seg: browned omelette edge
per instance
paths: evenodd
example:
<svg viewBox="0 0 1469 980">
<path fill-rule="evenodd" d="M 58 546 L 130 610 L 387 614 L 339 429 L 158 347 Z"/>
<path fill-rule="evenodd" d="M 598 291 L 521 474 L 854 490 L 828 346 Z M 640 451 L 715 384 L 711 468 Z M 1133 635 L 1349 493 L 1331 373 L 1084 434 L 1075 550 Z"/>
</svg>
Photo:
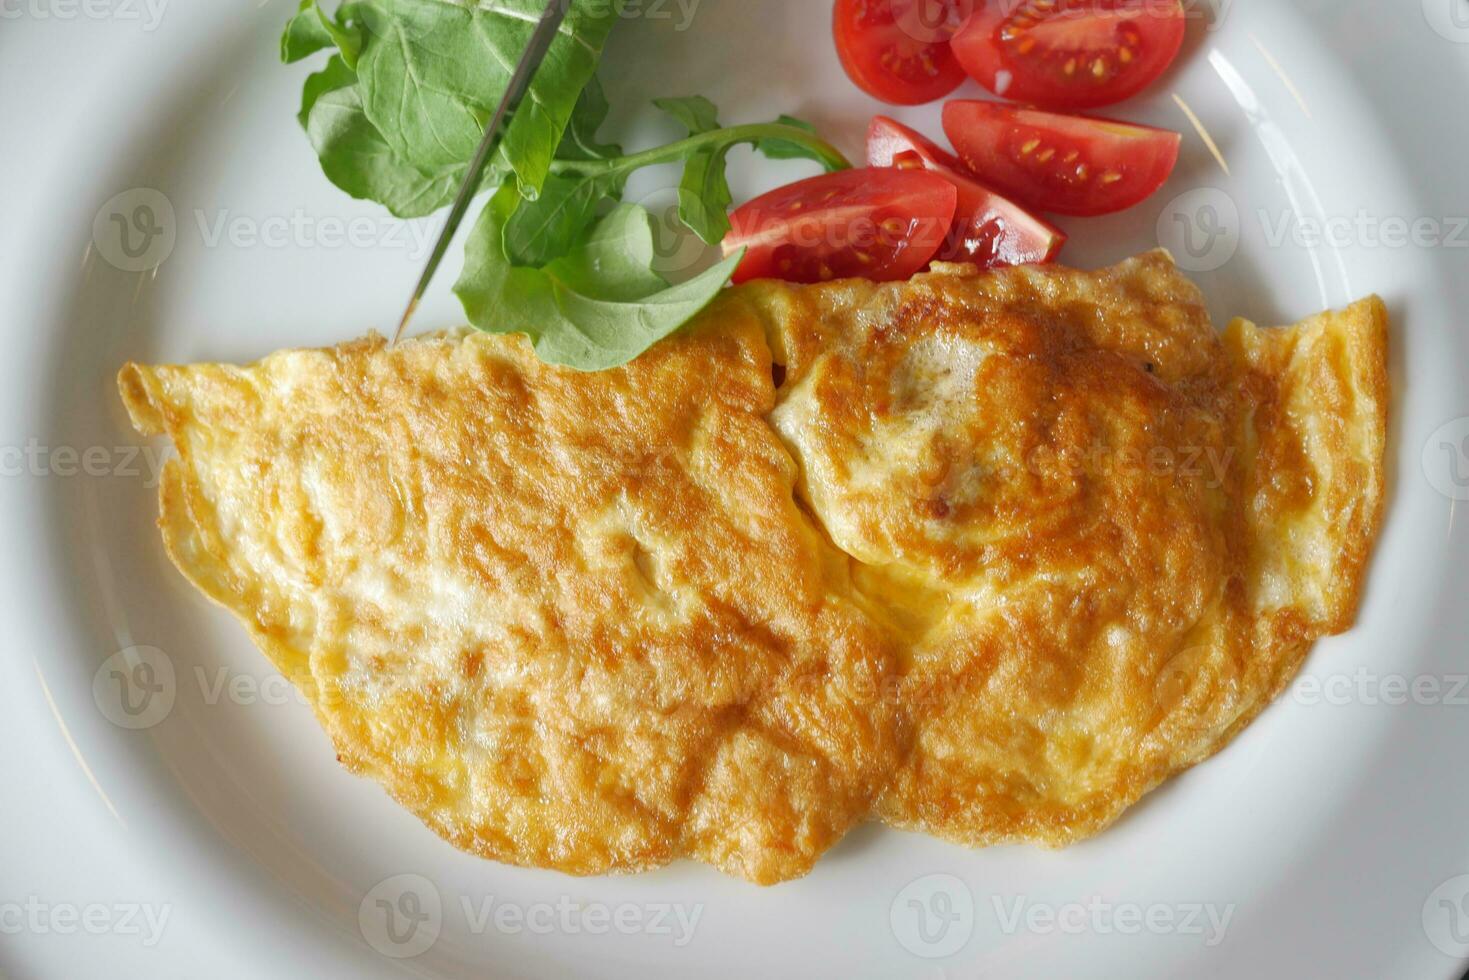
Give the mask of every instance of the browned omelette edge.
<svg viewBox="0 0 1469 980">
<path fill-rule="evenodd" d="M 733 846 L 750 837 L 741 807 L 734 806 L 711 828 L 690 823 L 690 836 L 667 848 L 597 854 L 592 860 L 555 858 L 501 845 L 494 835 L 472 835 L 438 818 L 418 790 L 414 770 L 362 754 L 332 708 L 333 688 L 295 634 L 264 612 L 248 578 L 231 568 L 230 553 L 210 512 L 210 503 L 192 477 L 194 444 L 184 436 L 193 419 L 168 390 L 167 371 L 129 363 L 119 374 L 120 393 L 136 428 L 145 434 L 174 434 L 180 455 L 167 465 L 159 492 L 163 512 L 159 520 L 166 552 L 189 581 L 240 621 L 262 652 L 310 698 L 319 723 L 336 748 L 338 762 L 355 775 L 371 776 L 388 794 L 448 842 L 478 856 L 520 866 L 553 869 L 576 876 L 648 871 L 683 856 L 700 860 L 730 874 L 764 886 L 806 875 L 821 855 L 867 816 L 873 799 L 888 777 L 900 745 L 892 744 L 892 753 L 864 743 L 861 752 L 847 757 L 835 779 L 848 771 L 861 775 L 848 800 L 834 800 L 832 806 L 795 807 L 798 841 L 773 840 L 755 848 Z M 773 395 L 769 361 L 757 363 L 764 346 L 754 348 L 758 380 L 769 394 L 749 417 L 749 426 L 764 430 L 764 414 Z M 385 345 L 380 337 L 311 352 L 336 357 L 371 352 Z M 816 539 L 820 532 L 796 506 L 792 487 L 781 490 L 805 533 Z M 258 366 L 213 365 L 212 377 L 225 382 Z M 763 338 L 758 326 L 736 302 L 746 340 Z M 773 430 L 765 437 L 769 451 L 795 467 Z M 869 687 L 858 677 L 855 687 L 834 689 L 860 698 Z M 755 807 L 765 806 L 773 799 L 757 793 L 743 799 Z M 720 758 L 711 753 L 699 760 L 705 772 Z M 456 334 L 424 340 L 460 340 Z M 523 353 L 539 367 L 526 344 Z M 567 372 L 567 384 L 577 375 Z"/>
<path fill-rule="evenodd" d="M 1389 407 L 1387 310 L 1374 295 L 1342 310 L 1325 312 L 1294 325 L 1264 329 L 1239 319 L 1218 340 L 1220 365 L 1258 400 L 1259 415 L 1251 414 L 1228 444 L 1240 447 L 1253 472 L 1260 457 L 1256 450 L 1305 453 L 1295 470 L 1304 468 L 1313 487 L 1306 508 L 1325 524 L 1292 535 L 1292 511 L 1268 482 L 1243 485 L 1235 502 L 1251 557 L 1246 594 L 1261 601 L 1241 634 L 1246 695 L 1220 705 L 1219 727 L 1171 758 L 1150 760 L 1140 754 L 1136 764 L 1123 769 L 1109 792 L 1071 805 L 1037 805 L 1017 820 L 985 815 L 988 806 L 963 805 L 964 792 L 909 795 L 921 787 L 904 781 L 902 768 L 877 807 L 878 816 L 894 826 L 921 831 L 972 847 L 1023 842 L 1059 847 L 1093 836 L 1114 822 L 1128 807 L 1169 778 L 1220 751 L 1287 687 L 1317 639 L 1348 630 L 1356 619 L 1370 554 L 1385 516 L 1387 419 Z M 1252 554 L 1271 550 L 1300 580 L 1290 581 L 1276 606 L 1255 573 L 1272 562 Z M 822 347 L 789 339 L 777 328 L 777 359 L 810 361 Z M 1159 249 L 1101 273 L 1113 273 L 1134 263 L 1174 263 Z M 783 295 L 775 302 L 777 318 L 793 315 Z M 1265 513 L 1243 517 L 1258 496 Z M 1264 471 L 1290 472 L 1276 459 Z"/>
<path fill-rule="evenodd" d="M 1222 335 L 1231 353 L 1255 368 L 1274 365 L 1277 379 L 1309 384 L 1326 344 L 1339 339 L 1351 355 L 1358 390 L 1370 400 L 1354 417 L 1372 437 L 1366 452 L 1354 455 L 1365 471 L 1365 480 L 1335 481 L 1325 490 L 1337 504 L 1338 515 L 1353 498 L 1367 501 L 1366 509 L 1354 509 L 1331 572 L 1333 602 L 1327 614 L 1309 625 L 1322 636 L 1338 635 L 1351 629 L 1356 623 L 1372 553 L 1385 520 L 1387 505 L 1387 442 L 1391 393 L 1388 368 L 1390 318 L 1383 300 L 1374 294 L 1341 310 L 1323 312 L 1293 327 L 1259 328 L 1245 319 L 1233 320 Z M 1218 753 L 1282 693 L 1298 673 L 1317 636 L 1310 636 L 1282 669 L 1271 692 L 1241 717 L 1211 749 L 1188 765 L 1180 767 L 1171 776 Z M 1296 341 L 1290 348 L 1253 354 L 1242 351 L 1242 336 L 1256 330 L 1272 348 L 1284 347 L 1286 341 Z M 1296 640 L 1301 623 L 1274 624 L 1276 642 Z M 1334 438 L 1329 446 L 1335 457 L 1352 457 L 1344 439 Z"/>
<path fill-rule="evenodd" d="M 188 537 L 184 529 L 169 522 L 169 517 L 192 512 L 182 470 L 178 460 L 170 460 L 163 469 L 159 490 L 160 514 L 157 523 L 161 530 L 166 553 L 180 573 L 210 600 L 230 612 L 244 626 L 254 642 L 307 698 L 323 730 L 329 732 L 328 720 L 317 707 L 317 687 L 308 665 L 289 656 L 289 646 L 274 639 L 256 623 L 232 606 L 230 593 L 222 583 L 210 581 L 195 575 L 180 551 L 180 542 Z M 138 364 L 128 363 L 119 373 L 118 380 L 121 396 L 134 425 L 141 434 L 152 436 L 169 434 L 169 426 L 159 407 L 167 402 L 150 389 Z"/>
<path fill-rule="evenodd" d="M 1362 466 L 1320 489 L 1333 502 L 1333 517 L 1347 512 L 1348 524 L 1329 573 L 1335 584 L 1326 615 L 1306 623 L 1289 614 L 1270 621 L 1270 647 L 1283 647 L 1268 693 L 1241 714 L 1222 737 L 1198 755 L 1131 787 L 1114 811 L 1092 814 L 1097 819 L 1074 826 L 1059 845 L 1091 836 L 1108 826 L 1130 805 L 1165 780 L 1220 751 L 1288 686 L 1318 635 L 1343 632 L 1355 623 L 1373 545 L 1384 521 L 1386 509 L 1386 448 L 1389 396 L 1387 361 L 1388 315 L 1380 299 L 1374 296 L 1339 312 L 1321 314 L 1295 327 L 1261 330 L 1242 320 L 1233 321 L 1225 333 L 1226 346 L 1242 365 L 1323 398 L 1332 392 L 1319 390 L 1324 380 L 1313 369 L 1336 341 L 1349 359 L 1359 394 L 1367 395 L 1350 422 L 1365 421 L 1372 440 L 1357 454 L 1337 430 L 1324 448 L 1334 459 L 1352 458 Z M 293 658 L 289 647 L 231 604 L 239 596 L 224 583 L 193 575 L 179 549 L 192 508 L 177 460 L 166 468 L 160 488 L 161 516 L 159 522 L 169 558 L 202 593 L 237 616 L 260 648 L 310 699 L 324 728 L 327 720 L 315 706 L 315 683 L 308 665 Z M 128 363 L 119 374 L 120 392 L 135 427 L 145 435 L 167 434 L 170 425 L 138 365 Z M 965 840 L 962 835 L 941 835 L 977 847 L 997 840 Z M 1351 507 L 1353 501 L 1365 502 L 1366 507 Z"/>
<path fill-rule="evenodd" d="M 983 814 L 961 811 L 932 815 L 906 798 L 899 807 L 886 796 L 879 799 L 878 814 L 886 822 L 901 829 L 923 832 L 970 848 L 1026 843 L 1057 849 L 1088 839 L 1104 831 L 1153 789 L 1223 750 L 1288 688 L 1319 638 L 1344 632 L 1354 625 L 1365 583 L 1368 563 L 1386 513 L 1386 447 L 1390 390 L 1387 365 L 1389 318 L 1381 299 L 1373 295 L 1340 311 L 1327 311 L 1294 326 L 1262 329 L 1241 318 L 1232 322 L 1223 337 L 1229 355 L 1244 372 L 1260 372 L 1284 397 L 1303 391 L 1316 401 L 1341 397 L 1321 368 L 1329 356 L 1348 356 L 1354 391 L 1365 398 L 1353 401 L 1354 411 L 1338 418 L 1322 448 L 1333 464 L 1350 463 L 1343 478 L 1315 488 L 1328 502 L 1334 519 L 1346 518 L 1347 529 L 1324 575 L 1332 584 L 1325 616 L 1307 617 L 1291 605 L 1256 617 L 1249 667 L 1267 673 L 1258 694 L 1217 738 L 1169 765 L 1135 767 L 1109 793 L 1075 808 L 1031 813 L 1027 819 L 997 831 Z M 1303 437 L 1288 413 L 1267 430 L 1281 442 Z M 1360 425 L 1370 436 L 1364 446 L 1354 447 L 1343 435 Z M 1261 449 L 1271 448 L 1268 436 Z"/>
<path fill-rule="evenodd" d="M 1357 379 L 1356 390 L 1369 396 L 1371 403 L 1353 417 L 1375 438 L 1357 460 L 1365 467 L 1365 481 L 1348 480 L 1334 484 L 1326 491 L 1338 499 L 1365 498 L 1368 508 L 1354 511 L 1342 554 L 1337 555 L 1333 610 L 1316 624 L 1328 636 L 1348 631 L 1355 624 L 1371 554 L 1385 520 L 1387 501 L 1387 445 L 1391 392 L 1388 369 L 1390 318 L 1382 298 L 1374 294 L 1341 310 L 1323 312 L 1292 327 L 1259 328 L 1245 319 L 1232 320 L 1222 335 L 1232 354 L 1253 368 L 1300 385 L 1323 387 L 1319 367 L 1332 352 L 1323 349 L 1333 340 L 1339 340 L 1352 360 L 1351 374 Z M 1351 457 L 1344 439 L 1335 438 L 1329 448 L 1335 457 Z M 1244 339 L 1253 332 L 1266 339 L 1263 349 L 1249 349 Z"/>
</svg>

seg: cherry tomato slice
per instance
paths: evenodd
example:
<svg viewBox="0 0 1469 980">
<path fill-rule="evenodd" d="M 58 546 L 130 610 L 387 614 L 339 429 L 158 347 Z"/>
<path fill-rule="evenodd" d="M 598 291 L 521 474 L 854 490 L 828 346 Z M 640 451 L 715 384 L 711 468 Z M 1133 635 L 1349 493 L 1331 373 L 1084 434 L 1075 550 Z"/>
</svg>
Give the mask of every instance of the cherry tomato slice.
<svg viewBox="0 0 1469 980">
<path fill-rule="evenodd" d="M 1177 57 L 1185 35 L 1186 15 L 1180 0 L 1003 0 L 986 4 L 952 39 L 952 51 L 969 75 L 996 94 L 1012 100 L 1055 109 L 1081 109 L 1113 104 L 1136 94 L 1157 79 Z"/>
<path fill-rule="evenodd" d="M 838 54 L 847 73 L 859 87 L 876 98 L 892 104 L 913 105 L 936 101 L 953 92 L 966 78 L 947 41 L 962 23 L 977 0 L 837 0 L 834 11 L 834 32 Z"/>
<path fill-rule="evenodd" d="M 955 220 L 937 258 L 941 261 L 972 263 L 984 268 L 1052 262 L 1065 243 L 1067 236 L 1059 229 L 984 186 L 962 171 L 959 160 L 920 134 L 887 117 L 875 116 L 868 133 L 868 163 L 876 167 L 923 168 L 946 178 L 958 191 Z"/>
<path fill-rule="evenodd" d="M 958 194 L 951 182 L 922 170 L 854 169 L 815 177 L 777 189 L 742 206 L 731 215 L 731 231 L 722 245 L 727 256 L 744 247 L 746 254 L 732 278 L 737 284 L 762 277 L 805 283 L 857 277 L 881 281 L 905 279 L 925 267 L 941 247 L 954 218 Z"/>
<path fill-rule="evenodd" d="M 1177 162 L 1182 138 L 1175 132 L 1099 118 L 1055 114 L 980 101 L 952 101 L 944 107 L 944 127 L 964 167 L 980 180 L 1035 210 L 1073 215 L 1098 215 L 1123 210 L 1149 197 L 1166 182 Z"/>
</svg>

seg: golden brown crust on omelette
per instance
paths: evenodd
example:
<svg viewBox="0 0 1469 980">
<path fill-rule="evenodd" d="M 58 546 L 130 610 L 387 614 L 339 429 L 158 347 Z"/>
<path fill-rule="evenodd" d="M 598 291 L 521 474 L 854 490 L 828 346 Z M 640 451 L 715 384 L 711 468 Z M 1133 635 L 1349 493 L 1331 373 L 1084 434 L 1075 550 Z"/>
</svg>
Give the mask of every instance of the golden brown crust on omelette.
<svg viewBox="0 0 1469 980">
<path fill-rule="evenodd" d="M 1375 295 L 1341 311 L 1323 313 L 1292 328 L 1262 329 L 1242 319 L 1231 323 L 1222 340 L 1237 363 L 1275 382 L 1256 422 L 1258 449 L 1251 472 L 1251 501 L 1262 547 L 1271 550 L 1257 574 L 1277 580 L 1277 592 L 1291 591 L 1316 628 L 1328 635 L 1343 632 L 1353 625 L 1371 549 L 1380 529 L 1386 507 L 1385 466 L 1389 394 L 1387 373 L 1388 313 Z M 1306 473 L 1289 489 L 1269 474 Z"/>
<path fill-rule="evenodd" d="M 759 883 L 799 876 L 869 808 L 900 750 L 895 711 L 874 712 L 850 693 L 878 688 L 893 666 L 890 640 L 844 596 L 843 566 L 794 503 L 794 464 L 764 420 L 774 401 L 769 358 L 757 324 L 736 306 L 622 370 L 591 376 L 541 366 L 526 343 L 481 335 L 385 346 L 377 339 L 327 351 L 285 352 L 252 367 L 124 368 L 120 386 L 139 429 L 169 432 L 180 448 L 163 481 L 161 524 L 171 557 L 203 591 L 236 613 L 277 666 L 309 695 L 345 766 L 382 781 L 394 796 L 457 846 L 500 860 L 581 874 L 649 869 L 686 854 Z"/>
<path fill-rule="evenodd" d="M 1293 676 L 1314 638 L 1349 627 L 1367 554 L 1381 516 L 1385 389 L 1385 319 L 1376 300 L 1287 330 L 1263 331 L 1237 324 L 1226 343 L 1213 332 L 1197 290 L 1158 251 L 1093 275 L 1053 267 L 920 277 L 901 287 L 845 282 L 792 294 L 775 286 L 758 295 L 787 373 L 772 419 L 804 468 L 800 490 L 837 545 L 854 559 L 853 581 L 907 652 L 899 700 L 917 728 L 913 751 L 876 807 L 883 820 L 976 846 L 1022 839 L 1056 846 L 1096 833 L 1159 781 L 1215 752 Z"/>
<path fill-rule="evenodd" d="M 1023 840 L 1057 846 L 1095 833 L 1161 780 L 1219 750 L 1290 681 L 1315 638 L 1350 627 L 1384 506 L 1386 314 L 1376 299 L 1289 328 L 1212 330 L 1197 289 L 1158 251 L 1093 274 L 1051 266 L 980 274 L 948 266 L 904 284 L 753 285 L 729 292 L 693 326 L 624 369 L 590 376 L 541 366 L 523 340 L 479 335 L 279 354 L 253 367 L 124 368 L 120 388 L 138 429 L 172 436 L 181 454 L 164 475 L 161 524 L 172 559 L 207 594 L 231 609 L 312 703 L 348 768 L 374 777 L 444 837 L 485 857 L 579 873 L 644 870 L 687 855 L 763 884 L 800 875 L 864 813 L 971 845 Z"/>
</svg>

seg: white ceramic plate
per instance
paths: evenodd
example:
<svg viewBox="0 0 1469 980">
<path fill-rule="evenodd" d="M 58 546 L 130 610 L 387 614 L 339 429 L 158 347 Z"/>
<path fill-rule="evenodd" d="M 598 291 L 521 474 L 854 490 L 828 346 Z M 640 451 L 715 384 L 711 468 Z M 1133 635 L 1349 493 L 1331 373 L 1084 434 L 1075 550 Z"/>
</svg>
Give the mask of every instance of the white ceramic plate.
<svg viewBox="0 0 1469 980">
<path fill-rule="evenodd" d="M 0 968 L 20 977 L 288 976 L 797 975 L 1451 977 L 1469 951 L 1469 792 L 1465 775 L 1469 536 L 1454 499 L 1469 498 L 1469 329 L 1469 197 L 1463 92 L 1469 83 L 1469 9 L 1462 0 L 1314 0 L 1197 4 L 1184 59 L 1151 95 L 1116 111 L 1188 133 L 1183 164 L 1160 196 L 1119 218 L 1070 223 L 1072 264 L 1106 263 L 1162 242 L 1196 273 L 1216 313 L 1285 323 L 1376 290 L 1394 312 L 1392 502 L 1358 629 L 1313 651 L 1303 682 L 1217 758 L 1163 788 L 1101 838 L 1058 854 L 1017 847 L 976 852 L 870 826 L 852 834 L 805 880 L 763 892 L 689 863 L 640 878 L 578 880 L 497 866 L 454 852 L 370 784 L 343 773 L 316 725 L 227 616 L 203 602 L 164 560 L 154 526 L 153 445 L 137 453 L 111 382 L 124 359 L 251 359 L 282 346 L 329 344 L 391 323 L 421 262 L 424 227 L 404 228 L 331 188 L 292 119 L 302 72 L 277 65 L 275 39 L 295 0 L 3 0 L 0 4 L 0 293 L 5 305 L 0 564 L 10 642 L 0 665 L 0 829 Z M 649 96 L 703 92 L 734 122 L 793 112 L 817 122 L 856 156 L 872 104 L 843 79 L 827 35 L 828 0 L 651 0 L 617 32 L 603 72 L 619 110 L 613 124 L 630 143 L 673 133 L 643 106 Z M 134 715 L 117 701 L 116 653 L 139 646 L 154 673 L 131 673 Z M 806 171 L 741 160 L 737 197 Z M 452 324 L 455 256 L 421 319 L 424 327 Z M 1194 134 L 1176 92 L 1217 139 L 1228 174 Z M 633 196 L 666 205 L 668 174 L 651 174 Z M 937 134 L 936 108 L 900 114 Z"/>
</svg>

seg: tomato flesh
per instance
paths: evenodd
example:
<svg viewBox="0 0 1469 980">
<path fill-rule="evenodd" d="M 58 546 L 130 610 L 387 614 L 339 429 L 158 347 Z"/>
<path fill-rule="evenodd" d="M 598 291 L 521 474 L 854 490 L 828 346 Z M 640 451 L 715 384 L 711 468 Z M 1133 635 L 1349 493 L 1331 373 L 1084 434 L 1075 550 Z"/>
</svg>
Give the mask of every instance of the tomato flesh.
<svg viewBox="0 0 1469 980">
<path fill-rule="evenodd" d="M 868 136 L 868 163 L 875 167 L 921 168 L 943 177 L 955 186 L 958 194 L 955 218 L 945 242 L 936 256 L 939 261 L 972 263 L 983 268 L 1052 262 L 1067 240 L 1064 232 L 984 186 L 963 171 L 958 160 L 922 135 L 888 117 L 879 116 L 873 119 Z"/>
<path fill-rule="evenodd" d="M 892 104 L 915 105 L 938 100 L 953 92 L 965 79 L 965 73 L 953 53 L 948 41 L 976 0 L 837 0 L 834 11 L 834 33 L 837 50 L 844 68 L 855 83 L 873 97 Z"/>
<path fill-rule="evenodd" d="M 944 127 L 964 167 L 986 184 L 1036 210 L 1073 215 L 1098 215 L 1124 210 L 1153 195 L 1167 180 L 1177 163 L 1182 138 L 1175 132 L 1099 118 L 1056 114 L 979 101 L 952 101 L 944 107 Z"/>
<path fill-rule="evenodd" d="M 807 283 L 859 277 L 879 281 L 904 280 L 927 265 L 943 244 L 954 217 L 958 195 L 952 183 L 926 171 L 864 168 L 827 174 L 782 187 L 745 204 L 731 215 L 731 230 L 722 245 L 727 256 L 743 248 L 747 251 L 733 277 L 736 284 L 764 277 Z"/>
<path fill-rule="evenodd" d="M 1141 91 L 1162 75 L 1177 57 L 1185 35 L 1186 15 L 1180 0 L 1007 0 L 984 5 L 952 39 L 952 51 L 968 74 L 997 95 L 1016 101 L 1054 109 L 1086 109 L 1119 102 Z"/>
</svg>

